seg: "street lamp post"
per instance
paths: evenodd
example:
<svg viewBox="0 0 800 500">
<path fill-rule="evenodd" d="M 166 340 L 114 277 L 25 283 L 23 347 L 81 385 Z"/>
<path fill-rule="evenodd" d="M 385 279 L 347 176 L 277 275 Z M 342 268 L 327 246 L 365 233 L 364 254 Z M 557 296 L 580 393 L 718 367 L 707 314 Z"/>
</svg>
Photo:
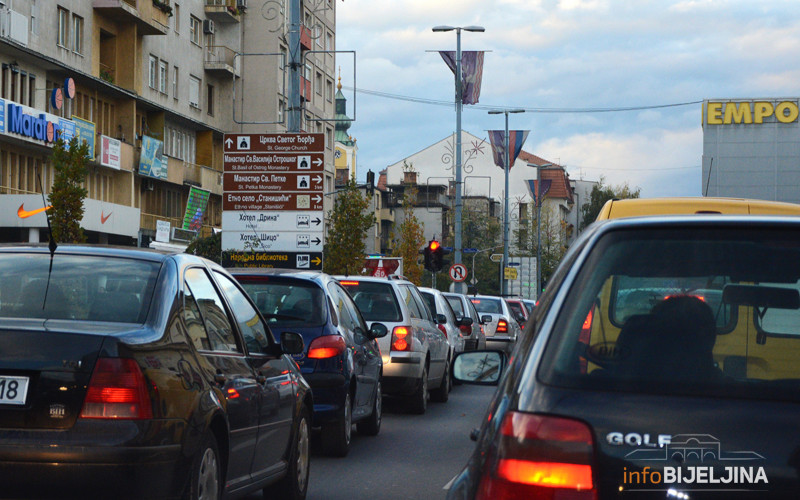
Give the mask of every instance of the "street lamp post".
<svg viewBox="0 0 800 500">
<path fill-rule="evenodd" d="M 509 113 L 525 113 L 524 109 L 515 109 L 511 110 L 494 110 L 487 112 L 490 114 L 505 114 L 505 128 L 504 143 L 505 157 L 504 159 L 505 169 L 504 221 L 503 248 L 503 267 L 507 267 L 509 260 L 509 177 L 510 165 L 509 142 L 509 134 L 508 117 Z M 508 281 L 505 277 L 505 273 L 503 271 L 501 291 L 502 296 L 508 296 Z"/>
<path fill-rule="evenodd" d="M 461 31 L 478 32 L 484 32 L 485 28 L 478 26 L 455 27 L 451 26 L 437 26 L 432 28 L 432 32 L 441 32 L 456 31 L 457 39 L 455 83 L 456 122 L 455 169 L 455 187 L 456 191 L 455 202 L 454 253 L 454 264 L 462 264 L 462 173 L 461 161 L 462 157 L 461 134 L 462 90 L 461 63 Z M 458 293 L 463 293 L 463 283 L 455 283 L 454 291 Z"/>
</svg>

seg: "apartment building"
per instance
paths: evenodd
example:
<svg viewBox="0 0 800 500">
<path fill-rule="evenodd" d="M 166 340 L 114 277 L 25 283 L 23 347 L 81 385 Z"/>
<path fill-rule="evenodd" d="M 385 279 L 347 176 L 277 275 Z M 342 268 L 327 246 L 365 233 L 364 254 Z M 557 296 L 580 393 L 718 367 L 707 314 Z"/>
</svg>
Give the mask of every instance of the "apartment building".
<svg viewBox="0 0 800 500">
<path fill-rule="evenodd" d="M 179 243 L 192 235 L 181 230 L 191 191 L 204 193 L 208 201 L 201 222 L 201 236 L 222 225 L 222 145 L 224 133 L 286 132 L 289 10 L 281 9 L 266 17 L 260 8 L 249 9 L 245 0 L 0 0 L 0 242 L 41 241 L 47 240 L 45 213 L 30 213 L 43 205 L 42 189 L 47 196 L 53 181 L 52 150 L 54 138 L 40 132 L 51 127 L 67 139 L 76 134 L 93 148 L 85 185 L 88 191 L 82 223 L 90 242 L 146 246 L 155 236 L 158 223 L 169 222 Z M 333 51 L 335 36 L 335 6 L 332 0 L 302 2 L 302 131 L 326 133 L 326 184 L 333 186 L 333 87 L 335 60 Z"/>
</svg>

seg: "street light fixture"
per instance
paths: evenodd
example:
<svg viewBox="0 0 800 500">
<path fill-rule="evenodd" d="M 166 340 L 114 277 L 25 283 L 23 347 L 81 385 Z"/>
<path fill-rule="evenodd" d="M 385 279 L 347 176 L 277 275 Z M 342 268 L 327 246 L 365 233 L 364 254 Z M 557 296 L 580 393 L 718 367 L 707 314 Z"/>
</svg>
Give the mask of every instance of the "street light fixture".
<svg viewBox="0 0 800 500">
<path fill-rule="evenodd" d="M 505 114 L 505 128 L 504 143 L 505 157 L 504 161 L 505 169 L 504 220 L 503 249 L 503 266 L 507 268 L 509 260 L 509 176 L 510 166 L 509 143 L 509 136 L 508 115 L 511 113 L 524 113 L 525 109 L 513 109 L 509 110 L 492 110 L 487 112 L 490 114 Z M 508 281 L 505 277 L 505 271 L 502 278 L 501 292 L 502 296 L 508 296 Z"/>
<path fill-rule="evenodd" d="M 445 25 L 440 25 L 432 28 L 432 32 L 441 32 L 456 31 L 457 39 L 455 83 L 456 93 L 456 134 L 455 157 L 456 163 L 455 168 L 456 172 L 455 187 L 456 191 L 455 208 L 454 247 L 454 264 L 462 264 L 462 171 L 461 161 L 462 157 L 461 134 L 462 91 L 461 82 L 461 31 L 478 32 L 484 32 L 486 28 L 479 26 L 456 27 Z M 464 293 L 463 283 L 454 283 L 454 291 L 458 293 Z"/>
</svg>

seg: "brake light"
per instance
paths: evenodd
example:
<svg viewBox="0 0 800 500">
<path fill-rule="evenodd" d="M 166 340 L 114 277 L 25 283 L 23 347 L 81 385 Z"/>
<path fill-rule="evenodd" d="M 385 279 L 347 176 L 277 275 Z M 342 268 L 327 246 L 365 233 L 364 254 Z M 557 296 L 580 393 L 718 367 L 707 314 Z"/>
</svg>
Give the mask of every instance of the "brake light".
<svg viewBox="0 0 800 500">
<path fill-rule="evenodd" d="M 82 418 L 111 419 L 147 419 L 152 418 L 152 408 L 144 375 L 135 360 L 127 358 L 99 358 L 96 363 L 89 384 L 80 416 Z"/>
<path fill-rule="evenodd" d="M 497 327 L 495 333 L 508 333 L 508 324 L 504 319 L 500 319 L 498 322 Z"/>
<path fill-rule="evenodd" d="M 587 315 L 582 326 L 579 336 L 578 342 L 582 344 L 583 352 L 587 349 L 591 342 L 591 333 L 594 307 L 592 308 Z M 588 369 L 588 361 L 586 357 L 580 356 L 579 360 L 580 366 L 580 373 L 587 373 Z"/>
<path fill-rule="evenodd" d="M 488 459 L 486 471 L 481 479 L 476 498 L 480 500 L 522 498 L 546 499 L 563 498 L 596 499 L 597 493 L 594 487 L 592 465 L 593 445 L 591 429 L 585 424 L 575 420 L 516 412 L 510 412 L 505 416 L 500 432 L 500 441 L 495 456 Z"/>
<path fill-rule="evenodd" d="M 358 286 L 360 282 L 356 281 L 340 281 L 339 283 L 344 286 Z"/>
<path fill-rule="evenodd" d="M 398 326 L 393 329 L 392 335 L 391 350 L 398 351 L 411 351 L 411 343 L 412 339 L 409 337 L 410 329 L 405 326 Z"/>
<path fill-rule="evenodd" d="M 346 346 L 344 339 L 338 335 L 327 335 L 316 338 L 312 341 L 308 350 L 307 358 L 314 359 L 324 359 L 336 357 L 345 352 Z"/>
<path fill-rule="evenodd" d="M 459 327 L 460 332 L 464 335 L 465 335 L 469 336 L 471 333 L 471 326 L 461 325 Z"/>
<path fill-rule="evenodd" d="M 446 339 L 449 338 L 448 335 L 446 327 L 442 324 L 438 324 L 437 326 L 444 335 Z"/>
</svg>

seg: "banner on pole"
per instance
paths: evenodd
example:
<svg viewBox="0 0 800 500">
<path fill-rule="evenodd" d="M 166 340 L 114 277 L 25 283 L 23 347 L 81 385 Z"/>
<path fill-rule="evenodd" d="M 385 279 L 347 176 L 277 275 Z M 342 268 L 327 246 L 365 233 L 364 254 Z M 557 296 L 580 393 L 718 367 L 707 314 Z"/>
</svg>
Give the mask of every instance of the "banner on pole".
<svg viewBox="0 0 800 500">
<path fill-rule="evenodd" d="M 538 204 L 538 200 L 540 196 L 542 197 L 546 196 L 552 184 L 552 179 L 544 179 L 537 183 L 537 180 L 528 180 L 527 182 L 532 196 L 534 201 L 534 204 Z M 537 186 L 541 193 L 537 195 Z"/>
<path fill-rule="evenodd" d="M 481 86 L 484 55 L 484 51 L 461 51 L 461 72 L 462 104 L 478 104 Z M 456 71 L 456 51 L 439 51 L 440 55 L 454 74 Z"/>
<path fill-rule="evenodd" d="M 505 153 L 505 130 L 494 130 L 488 132 L 493 152 L 493 156 L 495 164 L 502 169 L 504 169 Z M 509 170 L 514 164 L 528 135 L 529 130 L 510 130 L 509 132 Z"/>
</svg>

